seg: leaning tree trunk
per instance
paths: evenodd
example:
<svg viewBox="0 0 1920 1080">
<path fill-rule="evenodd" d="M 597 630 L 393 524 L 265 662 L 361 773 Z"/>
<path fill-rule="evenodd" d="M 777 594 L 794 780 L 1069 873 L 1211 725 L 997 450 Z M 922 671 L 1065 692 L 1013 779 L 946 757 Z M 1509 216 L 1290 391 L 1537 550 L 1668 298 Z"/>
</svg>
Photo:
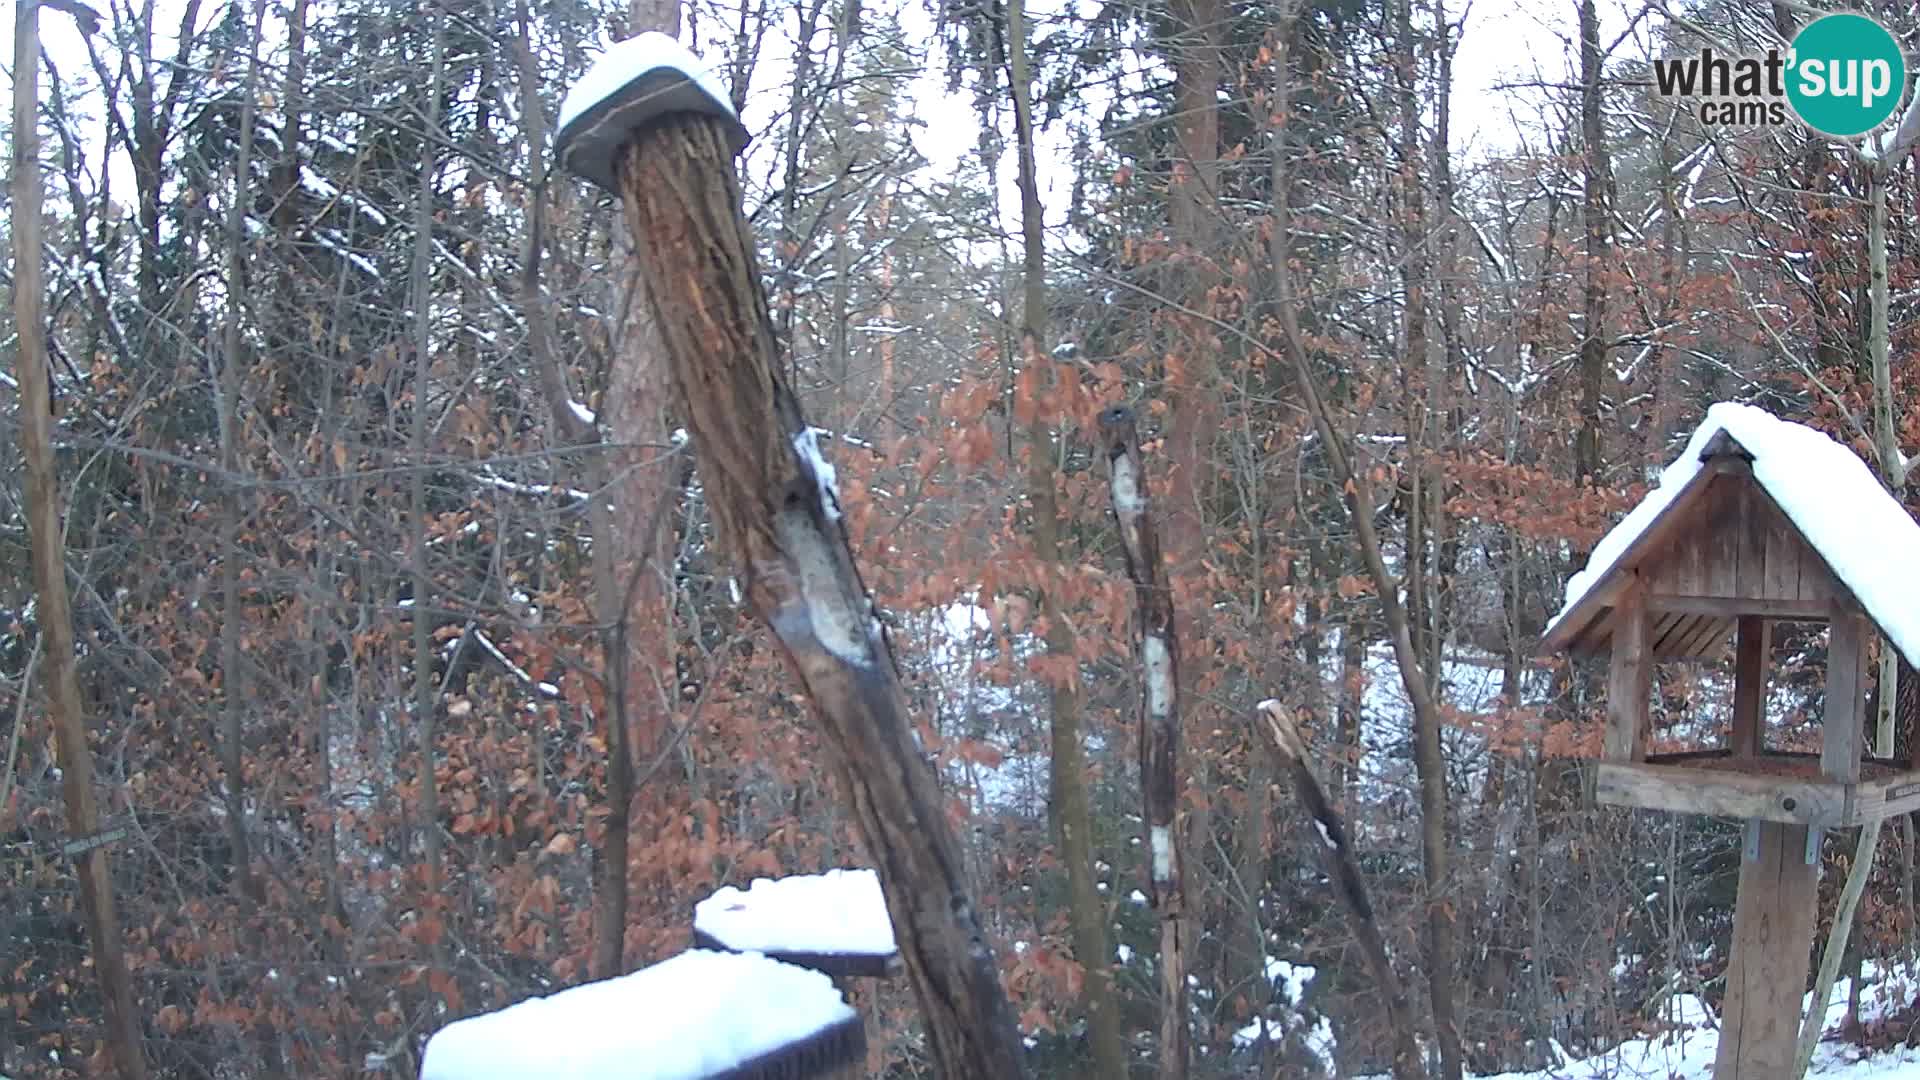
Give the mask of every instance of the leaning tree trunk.
<svg viewBox="0 0 1920 1080">
<path fill-rule="evenodd" d="M 627 220 L 643 259 L 646 290 L 668 359 L 676 397 L 692 439 L 718 540 L 740 570 L 747 606 L 772 632 L 790 669 L 805 687 L 829 749 L 829 763 L 877 867 L 901 954 L 923 1015 L 932 1057 L 943 1075 L 959 1078 L 1013 1078 L 1026 1071 L 995 961 L 966 885 L 960 849 L 931 766 L 917 744 L 893 657 L 853 560 L 830 471 L 792 391 L 777 372 L 778 351 L 725 131 L 717 119 L 678 112 L 655 121 L 620 153 L 618 179 Z"/>
<path fill-rule="evenodd" d="M 1404 988 L 1392 961 L 1350 842 L 1345 822 L 1326 794 L 1307 757 L 1306 744 L 1296 724 L 1278 701 L 1262 701 L 1257 711 L 1277 753 L 1303 805 L 1314 822 L 1320 843 L 1316 847 L 1348 913 L 1352 934 L 1379 989 L 1388 1029 L 1394 1040 L 1391 1068 L 1395 1080 L 1421 1080 L 1425 1075 Z"/>
<path fill-rule="evenodd" d="M 73 860 L 93 965 L 99 979 L 105 1014 L 105 1039 L 122 1080 L 145 1080 L 139 1023 L 116 910 L 108 854 L 93 786 L 93 763 L 75 665 L 75 645 L 60 508 L 60 489 L 52 445 L 51 385 L 43 303 L 43 189 L 39 160 L 37 91 L 40 50 L 37 0 L 19 0 L 16 6 L 11 217 L 14 264 L 14 310 L 18 339 L 15 364 L 19 437 L 24 463 L 24 505 L 45 661 L 49 719 L 53 727 L 67 816 L 67 855 Z"/>
<path fill-rule="evenodd" d="M 1399 594 L 1399 583 L 1386 564 L 1385 549 L 1374 520 L 1376 504 L 1368 471 L 1357 466 L 1320 385 L 1307 337 L 1301 328 L 1289 248 L 1290 211 L 1284 183 L 1277 183 L 1275 201 L 1275 314 L 1284 350 L 1274 355 L 1292 365 L 1306 409 L 1324 446 L 1334 488 L 1342 492 L 1359 551 L 1380 604 L 1394 656 L 1413 713 L 1416 763 L 1422 806 L 1422 846 L 1429 938 L 1429 986 L 1437 1001 L 1453 992 L 1453 963 L 1449 852 L 1444 826 L 1448 801 L 1441 734 L 1444 716 L 1430 680 L 1412 640 L 1410 621 Z M 1460 1064 L 1458 1027 L 1443 1023 L 1436 1003 L 1436 1036 L 1444 1047 L 1442 1061 Z M 1275 180 L 1285 180 L 1284 169 L 1275 166 Z"/>
</svg>

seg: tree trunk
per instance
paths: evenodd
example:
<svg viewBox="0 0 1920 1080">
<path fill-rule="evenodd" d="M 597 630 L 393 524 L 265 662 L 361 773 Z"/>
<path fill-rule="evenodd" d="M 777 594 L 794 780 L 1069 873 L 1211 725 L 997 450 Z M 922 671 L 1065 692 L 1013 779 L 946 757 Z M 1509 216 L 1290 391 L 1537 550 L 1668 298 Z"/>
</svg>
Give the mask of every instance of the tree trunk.
<svg viewBox="0 0 1920 1080">
<path fill-rule="evenodd" d="M 221 763 L 225 774 L 224 801 L 237 890 L 253 905 L 264 899 L 254 875 L 245 804 L 242 741 L 243 718 L 254 702 L 246 691 L 240 640 L 244 618 L 240 603 L 240 524 L 245 511 L 239 482 L 240 462 L 238 444 L 244 346 L 241 339 L 241 313 L 246 304 L 245 219 L 250 207 L 259 62 L 257 46 L 250 51 L 247 91 L 241 96 L 238 151 L 234 163 L 234 189 L 226 227 L 226 298 L 217 401 L 219 449 L 224 481 L 221 533 L 222 626 L 220 630 L 222 709 Z M 262 0 L 255 0 L 253 26 L 258 29 L 263 11 Z"/>
<path fill-rule="evenodd" d="M 145 1080 L 140 1027 L 117 914 L 107 844 L 99 837 L 101 822 L 93 785 L 93 762 L 75 664 L 75 637 L 67 582 L 59 483 L 52 444 L 51 376 L 44 310 L 43 189 L 39 160 L 38 74 L 40 47 L 37 0 L 21 0 L 16 5 L 11 202 L 11 235 L 14 259 L 13 301 L 18 344 L 15 357 L 19 434 L 24 470 L 24 495 L 39 626 L 43 643 L 49 718 L 54 732 L 66 811 L 68 844 L 91 844 L 72 853 L 93 966 L 99 979 L 105 1015 L 105 1038 L 121 1080 Z"/>
<path fill-rule="evenodd" d="M 1608 345 L 1606 338 L 1607 289 L 1604 274 L 1611 272 L 1609 203 L 1607 197 L 1609 169 L 1603 119 L 1602 66 L 1596 0 L 1581 0 L 1579 15 L 1582 88 L 1581 115 L 1583 146 L 1583 221 L 1585 229 L 1585 282 L 1583 300 L 1584 318 L 1580 351 L 1580 425 L 1576 436 L 1575 459 L 1578 480 L 1596 483 L 1601 469 L 1600 412 Z"/>
<path fill-rule="evenodd" d="M 643 259 L 647 293 L 671 368 L 676 399 L 693 439 L 718 542 L 740 570 L 747 606 L 772 630 L 790 669 L 806 688 L 828 748 L 830 765 L 876 864 L 904 964 L 920 1005 L 935 1066 L 947 1077 L 1021 1077 L 1026 1069 L 996 965 L 967 887 L 960 850 L 932 769 L 918 747 L 890 649 L 871 614 L 871 602 L 852 559 L 830 473 L 794 394 L 776 370 L 779 355 L 726 135 L 717 120 L 677 113 L 657 120 L 623 150 L 619 176 L 626 217 Z"/>
<path fill-rule="evenodd" d="M 433 584 L 428 561 L 428 512 L 426 482 L 433 339 L 431 279 L 434 181 L 445 43 L 444 19 L 435 13 L 426 126 L 421 138 L 411 290 L 415 331 L 411 429 L 409 439 L 410 526 L 409 567 L 412 580 L 413 721 L 417 735 L 420 843 L 427 863 L 426 893 L 431 896 L 443 883 L 442 844 L 438 808 L 436 705 L 433 678 L 433 648 L 429 613 L 433 606 Z M 434 945 L 436 958 L 444 952 L 443 936 Z"/>
<path fill-rule="evenodd" d="M 1091 819 L 1082 733 L 1082 701 L 1078 675 L 1077 636 L 1060 605 L 1059 591 L 1064 578 L 1060 512 L 1056 491 L 1056 446 L 1047 407 L 1052 361 L 1046 346 L 1048 331 L 1043 209 L 1038 192 L 1024 0 L 1009 0 L 1006 11 L 1007 74 L 1014 113 L 1022 219 L 1024 295 L 1021 338 L 1026 385 L 1034 397 L 1022 405 L 1027 412 L 1027 492 L 1031 507 L 1031 535 L 1040 578 L 1035 599 L 1045 625 L 1046 651 L 1056 665 L 1047 681 L 1051 717 L 1050 806 L 1053 828 L 1068 878 L 1069 912 L 1076 957 L 1084 972 L 1082 995 L 1093 1062 L 1100 1076 L 1125 1077 L 1128 1053 L 1113 1000 L 1106 912 L 1094 879 Z"/>
<path fill-rule="evenodd" d="M 1182 792 L 1179 651 L 1173 596 L 1150 511 L 1149 487 L 1140 451 L 1136 422 L 1131 410 L 1118 405 L 1101 413 L 1100 424 L 1109 471 L 1110 495 L 1135 596 L 1134 639 L 1141 682 L 1138 734 L 1150 863 L 1149 898 L 1160 918 L 1162 997 L 1160 1076 L 1186 1076 L 1190 1054 L 1187 981 L 1189 935 L 1185 859 L 1179 815 Z"/>
<path fill-rule="evenodd" d="M 1325 447 L 1335 489 L 1343 492 L 1362 558 L 1381 607 L 1403 685 L 1414 712 L 1415 762 L 1422 808 L 1421 832 L 1428 929 L 1428 979 L 1442 1061 L 1448 1080 L 1458 1080 L 1461 1063 L 1460 1033 L 1454 1021 L 1455 960 L 1448 844 L 1446 838 L 1447 790 L 1440 732 L 1444 719 L 1414 645 L 1410 622 L 1399 594 L 1399 583 L 1388 570 L 1374 519 L 1375 503 L 1368 474 L 1354 467 L 1348 449 L 1320 387 L 1299 321 L 1289 262 L 1284 250 L 1276 261 L 1277 296 L 1276 313 L 1287 360 L 1292 364 L 1307 410 Z M 1283 195 L 1276 203 L 1276 232 L 1285 237 L 1290 213 Z"/>
</svg>

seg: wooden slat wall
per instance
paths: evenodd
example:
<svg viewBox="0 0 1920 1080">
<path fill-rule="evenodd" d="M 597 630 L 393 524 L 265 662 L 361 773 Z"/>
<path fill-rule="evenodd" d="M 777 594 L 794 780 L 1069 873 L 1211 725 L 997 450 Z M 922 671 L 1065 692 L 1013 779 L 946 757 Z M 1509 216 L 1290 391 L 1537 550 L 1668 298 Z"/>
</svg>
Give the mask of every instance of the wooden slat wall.
<svg viewBox="0 0 1920 1080">
<path fill-rule="evenodd" d="M 1764 491 L 1750 477 L 1736 472 L 1716 477 L 1691 510 L 1687 526 L 1670 549 L 1643 569 L 1652 596 L 1752 599 L 1819 606 L 1831 603 L 1840 593 L 1830 571 Z"/>
</svg>

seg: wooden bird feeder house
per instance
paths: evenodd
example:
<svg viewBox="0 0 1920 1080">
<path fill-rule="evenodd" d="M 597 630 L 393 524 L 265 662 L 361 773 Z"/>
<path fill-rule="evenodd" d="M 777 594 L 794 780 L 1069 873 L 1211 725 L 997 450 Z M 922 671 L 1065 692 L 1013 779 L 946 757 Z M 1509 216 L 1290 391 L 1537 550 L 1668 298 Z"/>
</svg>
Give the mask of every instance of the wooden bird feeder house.
<svg viewBox="0 0 1920 1080">
<path fill-rule="evenodd" d="M 1858 457 L 1823 434 L 1748 406 L 1715 404 L 1682 456 L 1662 474 L 1660 485 L 1596 546 L 1587 568 L 1570 581 L 1566 606 L 1548 627 L 1542 651 L 1609 657 L 1604 754 L 1591 773 L 1595 800 L 1610 805 L 1739 818 L 1747 822 L 1716 1080 L 1785 1076 L 1793 1061 L 1816 915 L 1819 838 L 1823 829 L 1851 826 L 1920 808 L 1920 770 L 1865 754 L 1868 653 L 1874 633 L 1911 663 L 1920 659 L 1920 529 Z M 1819 754 L 1794 754 L 1768 746 L 1765 734 L 1770 628 L 1775 622 L 1826 623 L 1830 632 Z M 1652 754 L 1650 700 L 1655 662 L 1719 659 L 1731 638 L 1734 651 L 1731 721 L 1725 747 Z"/>
</svg>

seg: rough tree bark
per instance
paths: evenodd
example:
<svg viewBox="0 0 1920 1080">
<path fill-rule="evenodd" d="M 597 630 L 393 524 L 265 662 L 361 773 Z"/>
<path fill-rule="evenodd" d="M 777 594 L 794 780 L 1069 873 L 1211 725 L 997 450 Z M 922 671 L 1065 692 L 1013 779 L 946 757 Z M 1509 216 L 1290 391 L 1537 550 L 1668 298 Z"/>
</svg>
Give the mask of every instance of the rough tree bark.
<svg viewBox="0 0 1920 1080">
<path fill-rule="evenodd" d="M 598 420 L 612 451 L 604 457 L 612 506 L 611 535 L 622 538 L 612 549 L 611 586 L 619 591 L 608 611 L 618 634 L 628 744 L 635 762 L 650 760 L 671 728 L 674 677 L 673 634 L 670 630 L 671 516 L 660 511 L 674 499 L 682 471 L 669 444 L 667 365 L 646 304 L 637 254 L 622 249 L 621 287 L 611 329 L 612 358 Z M 680 0 L 631 0 L 630 27 L 633 32 L 657 31 L 678 37 L 681 19 Z M 659 632 L 631 633 L 634 627 L 659 627 Z"/>
<path fill-rule="evenodd" d="M 1179 688 L 1179 652 L 1173 597 L 1149 507 L 1148 486 L 1140 452 L 1136 420 L 1131 410 L 1117 405 L 1101 412 L 1100 427 L 1109 473 L 1110 496 L 1136 601 L 1133 635 L 1141 681 L 1138 734 L 1150 864 L 1148 895 L 1161 923 L 1161 1077 L 1185 1076 L 1189 1059 L 1187 980 L 1189 934 L 1183 846 L 1178 816 L 1181 793 L 1180 753 L 1182 740 Z"/>
<path fill-rule="evenodd" d="M 1100 1076 L 1126 1076 L 1127 1050 L 1114 1005 L 1105 909 L 1094 880 L 1091 819 L 1082 736 L 1083 702 L 1078 678 L 1077 635 L 1058 602 L 1063 566 L 1060 510 L 1056 493 L 1057 449 L 1047 409 L 1034 399 L 1028 403 L 1026 478 L 1031 512 L 1030 532 L 1039 573 L 1035 602 L 1044 620 L 1046 651 L 1059 665 L 1047 683 L 1051 716 L 1050 811 L 1061 858 L 1067 869 L 1070 920 L 1075 956 L 1083 970 L 1082 996 L 1094 1066 Z M 1045 399 L 1053 364 L 1046 346 L 1048 332 L 1043 210 L 1038 189 L 1025 0 L 1008 0 L 1005 49 L 1017 144 L 1017 178 L 1022 214 L 1024 302 L 1022 308 L 1021 344 L 1026 384 L 1036 398 Z"/>
<path fill-rule="evenodd" d="M 1585 253 L 1582 339 L 1580 347 L 1580 419 L 1575 448 L 1577 479 L 1594 483 L 1600 473 L 1601 398 L 1608 347 L 1604 331 L 1608 299 L 1605 274 L 1611 272 L 1608 185 L 1610 176 L 1603 118 L 1602 65 L 1604 60 L 1599 39 L 1597 0 L 1581 0 L 1579 16 L 1582 89 L 1581 112 Z"/>
<path fill-rule="evenodd" d="M 1408 1001 L 1372 907 L 1365 881 L 1359 870 L 1344 821 L 1330 801 L 1311 766 L 1304 741 L 1292 717 L 1278 701 L 1268 700 L 1258 706 L 1259 719 L 1263 719 L 1275 750 L 1306 810 L 1315 822 L 1321 843 L 1316 845 L 1350 918 L 1353 934 L 1380 992 L 1389 1030 L 1393 1033 L 1392 1075 L 1398 1080 L 1421 1080 L 1425 1076 Z"/>
<path fill-rule="evenodd" d="M 1173 72 L 1175 149 L 1168 184 L 1168 231 L 1177 248 L 1169 259 L 1165 293 L 1196 312 L 1211 315 L 1221 302 L 1215 291 L 1222 285 L 1221 262 L 1221 87 L 1226 75 L 1223 51 L 1231 20 L 1221 0 L 1174 0 L 1163 51 Z M 1221 422 L 1219 360 L 1224 345 L 1206 321 L 1176 315 L 1165 346 L 1166 462 L 1165 551 L 1169 583 L 1180 588 L 1206 588 L 1209 549 L 1206 506 L 1216 478 L 1215 449 Z M 1179 639 L 1195 649 L 1204 641 L 1212 605 L 1203 598 L 1174 608 Z M 1184 823 L 1190 849 L 1206 851 L 1215 836 L 1212 802 L 1201 800 Z M 1188 868 L 1197 878 L 1189 895 L 1209 904 L 1226 904 L 1227 890 L 1207 887 L 1208 862 L 1198 859 Z M 1161 1076 L 1174 1079 L 1188 1075 L 1191 1036 L 1183 1032 L 1176 1059 L 1162 1056 Z M 1206 708 L 1192 681 L 1203 668 L 1198 662 L 1184 665 L 1182 692 L 1195 715 Z M 1224 976 L 1234 971 L 1230 953 L 1207 965 Z M 1217 925 L 1231 917 L 1225 910 L 1210 910 L 1203 921 Z M 1223 998 L 1233 985 L 1230 977 L 1214 986 Z M 1205 938 L 1198 944 L 1216 952 Z"/>
<path fill-rule="evenodd" d="M 726 133 L 719 120 L 685 112 L 660 118 L 623 149 L 617 174 L 626 217 L 640 251 L 648 296 L 693 444 L 719 543 L 740 570 L 748 608 L 771 629 L 788 666 L 805 687 L 829 749 L 829 763 L 878 870 L 903 959 L 925 1021 L 931 1057 L 945 1076 L 1011 1078 L 1026 1075 L 1019 1042 L 994 959 L 967 888 L 961 854 L 930 764 L 917 745 L 893 658 L 852 558 L 830 473 L 793 392 L 776 371 L 779 355 Z"/>
<path fill-rule="evenodd" d="M 44 315 L 43 189 L 39 159 L 38 72 L 40 49 L 37 0 L 20 0 L 16 6 L 14 76 L 11 235 L 14 259 L 13 301 L 18 340 L 14 366 L 18 389 L 17 417 L 24 468 L 24 493 L 39 625 L 43 644 L 49 716 L 54 732 L 70 841 L 86 841 L 100 832 L 100 815 L 93 786 L 93 762 L 75 664 L 75 639 L 66 573 L 59 484 L 52 444 L 51 381 Z M 116 909 L 107 845 L 96 838 L 73 856 L 92 961 L 100 982 L 105 1015 L 106 1040 L 121 1080 L 144 1080 L 146 1074 L 139 1022 Z"/>
</svg>

